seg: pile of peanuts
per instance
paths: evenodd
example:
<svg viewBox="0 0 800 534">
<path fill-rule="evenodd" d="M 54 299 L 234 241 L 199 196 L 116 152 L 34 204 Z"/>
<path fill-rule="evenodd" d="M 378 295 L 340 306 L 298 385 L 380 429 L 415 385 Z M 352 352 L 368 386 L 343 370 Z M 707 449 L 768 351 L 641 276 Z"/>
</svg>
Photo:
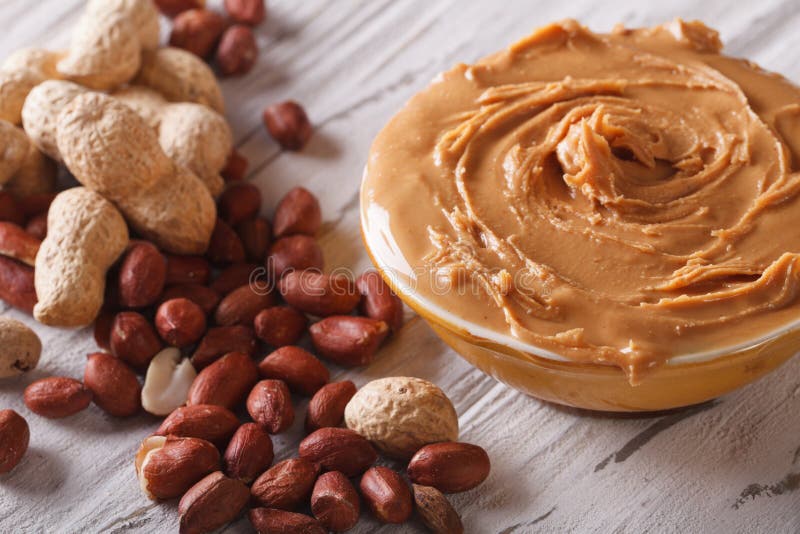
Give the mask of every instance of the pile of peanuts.
<svg viewBox="0 0 800 534">
<path fill-rule="evenodd" d="M 162 13 L 173 18 L 169 45 L 189 51 L 201 58 L 208 60 L 213 57 L 218 72 L 223 76 L 237 76 L 248 73 L 256 63 L 258 56 L 258 48 L 252 28 L 262 23 L 267 16 L 264 1 L 233 0 L 225 0 L 225 15 L 206 8 L 203 0 L 157 0 L 156 4 Z"/>
<path fill-rule="evenodd" d="M 225 5 L 231 23 L 196 0 L 89 0 L 68 52 L 26 49 L 10 57 L 0 70 L 0 93 L 14 96 L 0 101 L 0 185 L 0 299 L 50 326 L 93 327 L 99 351 L 88 355 L 83 379 L 53 376 L 32 382 L 23 393 L 27 409 L 43 418 L 66 418 L 95 405 L 112 417 L 130 417 L 147 412 L 164 420 L 157 430 L 143 441 L 134 463 L 144 495 L 159 500 L 179 499 L 181 533 L 210 532 L 236 519 L 249 504 L 249 519 L 258 532 L 343 532 L 359 522 L 361 498 L 379 522 L 407 522 L 415 509 L 432 532 L 463 532 L 460 518 L 443 494 L 474 489 L 489 476 L 489 459 L 482 447 L 458 441 L 458 418 L 451 402 L 438 387 L 421 379 L 398 377 L 375 380 L 358 391 L 351 381 L 331 382 L 326 362 L 346 368 L 369 366 L 382 343 L 403 325 L 403 304 L 376 272 L 367 271 L 356 279 L 327 271 L 317 237 L 322 225 L 321 205 L 310 191 L 297 186 L 278 202 L 271 221 L 263 216 L 260 189 L 245 181 L 248 161 L 235 151 L 217 79 L 204 60 L 212 57 L 221 75 L 240 75 L 250 70 L 258 54 L 251 28 L 265 19 L 264 0 L 226 0 Z M 43 347 L 36 333 L 19 321 L 0 316 L 0 378 L 19 376 L 37 367 Z M 301 150 L 314 130 L 301 105 L 286 102 L 268 107 L 262 116 L 268 132 L 286 150 Z M 0 475 L 21 462 L 29 443 L 28 423 L 13 410 L 0 410 Z M 310 397 L 305 420 L 306 438 L 299 444 L 298 457 L 275 464 L 271 436 L 286 431 L 295 421 L 294 397 Z M 158 8 L 173 19 L 170 47 L 158 47 Z M 404 464 L 412 489 L 398 470 L 375 465 L 379 454 Z M 81 184 L 76 187 L 57 183 L 59 168 Z"/>
<path fill-rule="evenodd" d="M 451 402 L 438 387 L 421 379 L 394 377 L 372 381 L 359 391 L 351 381 L 329 382 L 330 372 L 322 360 L 301 345 L 311 344 L 317 355 L 340 367 L 367 366 L 388 335 L 403 325 L 403 304 L 374 270 L 363 273 L 355 282 L 343 275 L 324 274 L 323 253 L 315 238 L 323 219 L 318 201 L 309 191 L 299 187 L 288 192 L 275 209 L 272 224 L 261 213 L 260 191 L 249 182 L 231 182 L 218 200 L 218 221 L 208 251 L 202 256 L 164 254 L 151 242 L 135 239 L 108 272 L 104 305 L 94 327 L 96 344 L 106 351 L 89 354 L 83 380 L 55 376 L 35 381 L 25 389 L 25 406 L 42 417 L 64 419 L 94 404 L 114 417 L 132 417 L 144 411 L 165 418 L 152 436 L 145 438 L 136 457 L 137 475 L 147 497 L 159 500 L 180 498 L 181 532 L 209 532 L 235 520 L 249 503 L 248 518 L 259 532 L 343 532 L 358 524 L 362 500 L 380 522 L 398 524 L 410 520 L 414 508 L 432 532 L 463 532 L 460 518 L 443 494 L 475 489 L 490 473 L 489 457 L 479 446 L 458 442 L 458 418 Z M 296 419 L 293 397 L 310 397 L 305 418 L 306 437 L 298 446 L 298 456 L 275 464 L 271 435 L 286 432 Z M 374 464 L 378 458 L 376 448 L 388 458 L 405 461 L 413 492 L 399 471 Z M 27 425 L 15 412 L 6 411 L 7 427 Z M 296 512 L 306 506 L 312 515 Z M 357 487 L 349 479 L 361 477 Z"/>
</svg>

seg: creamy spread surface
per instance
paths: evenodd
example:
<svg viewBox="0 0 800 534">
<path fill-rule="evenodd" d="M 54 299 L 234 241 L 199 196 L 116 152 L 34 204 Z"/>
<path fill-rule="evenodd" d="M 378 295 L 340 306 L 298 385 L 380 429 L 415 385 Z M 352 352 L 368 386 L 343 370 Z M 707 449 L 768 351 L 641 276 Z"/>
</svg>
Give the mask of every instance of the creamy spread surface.
<svg viewBox="0 0 800 534">
<path fill-rule="evenodd" d="M 617 28 L 609 34 L 595 34 L 571 19 L 544 27 L 507 49 L 471 65 L 459 64 L 410 100 L 374 140 L 361 193 L 366 233 L 379 232 L 380 251 L 372 248 L 380 267 L 426 299 L 475 324 L 513 336 L 576 361 L 618 365 L 636 382 L 643 372 L 673 356 L 733 346 L 761 336 L 800 318 L 800 90 L 781 76 L 764 71 L 751 62 L 722 55 L 718 33 L 698 22 L 677 21 L 647 29 Z"/>
</svg>

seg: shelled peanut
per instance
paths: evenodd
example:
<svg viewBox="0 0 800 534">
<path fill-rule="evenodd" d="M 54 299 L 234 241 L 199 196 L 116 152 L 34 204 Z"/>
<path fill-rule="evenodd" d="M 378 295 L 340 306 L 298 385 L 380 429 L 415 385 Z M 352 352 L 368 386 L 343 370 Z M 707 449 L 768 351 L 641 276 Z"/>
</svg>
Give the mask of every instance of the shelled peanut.
<svg viewBox="0 0 800 534">
<path fill-rule="evenodd" d="M 29 427 L 25 419 L 16 412 L 12 410 L 0 410 L 0 474 L 8 473 L 13 470 L 21 461 L 27 451 L 29 444 L 30 434 Z"/>
</svg>

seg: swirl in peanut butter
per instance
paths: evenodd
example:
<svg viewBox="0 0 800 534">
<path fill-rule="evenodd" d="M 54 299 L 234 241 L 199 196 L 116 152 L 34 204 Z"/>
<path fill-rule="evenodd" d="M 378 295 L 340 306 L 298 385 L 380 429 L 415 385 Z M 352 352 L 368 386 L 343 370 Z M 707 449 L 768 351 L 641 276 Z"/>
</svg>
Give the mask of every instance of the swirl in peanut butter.
<svg viewBox="0 0 800 534">
<path fill-rule="evenodd" d="M 760 337 L 800 318 L 800 172 L 800 90 L 791 83 L 746 61 L 721 55 L 718 34 L 700 23 L 677 21 L 657 27 L 595 34 L 571 20 L 547 26 L 507 49 L 470 66 L 458 65 L 412 99 L 378 136 L 371 152 L 363 190 L 367 223 L 372 205 L 388 216 L 384 235 L 397 253 L 382 267 L 412 278 L 419 294 L 471 322 L 505 333 L 577 361 L 618 365 L 635 381 L 649 368 L 673 356 L 731 347 Z M 474 285 L 479 291 L 434 291 L 441 278 Z"/>
</svg>

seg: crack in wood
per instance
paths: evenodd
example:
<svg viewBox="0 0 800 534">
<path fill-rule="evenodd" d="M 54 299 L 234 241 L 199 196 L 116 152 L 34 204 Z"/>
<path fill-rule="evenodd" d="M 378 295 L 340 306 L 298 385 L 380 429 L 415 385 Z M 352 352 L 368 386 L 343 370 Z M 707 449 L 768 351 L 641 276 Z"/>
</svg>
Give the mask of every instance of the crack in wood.
<svg viewBox="0 0 800 534">
<path fill-rule="evenodd" d="M 351 103 L 347 106 L 339 110 L 334 112 L 315 124 L 315 129 L 320 130 L 329 124 L 341 118 L 348 116 L 349 114 L 365 105 L 380 101 L 384 96 L 393 92 L 402 87 L 415 83 L 419 76 L 425 72 L 431 67 L 432 63 L 430 62 L 420 68 L 404 73 L 401 77 L 388 84 L 382 86 L 372 93 Z M 254 136 L 264 129 L 263 125 L 259 123 L 246 131 L 235 144 L 236 148 L 240 148 L 251 140 Z M 284 152 L 280 149 L 273 153 L 261 164 L 256 168 L 260 171 L 277 159 Z M 254 171 L 250 175 L 258 174 Z"/>
<path fill-rule="evenodd" d="M 400 56 L 401 52 L 405 50 L 411 45 L 415 43 L 423 34 L 437 23 L 441 21 L 442 16 L 447 14 L 457 0 L 445 3 L 441 0 L 435 4 L 438 10 L 420 25 L 411 29 L 411 33 L 406 34 L 399 44 L 399 46 L 392 48 L 391 53 L 385 54 L 382 60 L 365 72 L 360 79 L 361 83 L 378 76 L 382 69 Z M 459 43 L 460 46 L 467 43 Z"/>
<path fill-rule="evenodd" d="M 158 503 L 155 503 L 150 505 L 138 508 L 128 515 L 118 519 L 99 530 L 102 532 L 124 532 L 129 530 L 132 528 L 142 526 L 151 520 L 147 517 L 140 517 L 148 512 L 158 507 Z"/>
<path fill-rule="evenodd" d="M 263 161 L 251 170 L 246 173 L 244 181 L 249 181 L 252 177 L 258 175 L 263 171 L 283 154 L 284 151 L 278 150 Z"/>
<path fill-rule="evenodd" d="M 766 38 L 771 37 L 784 26 L 791 27 L 797 22 L 792 18 L 796 11 L 795 6 L 788 3 L 778 5 L 773 9 L 767 11 L 754 18 L 750 23 L 742 28 L 739 32 L 732 35 L 728 34 L 725 46 L 726 53 L 733 55 L 753 55 L 755 51 L 774 42 Z"/>
<path fill-rule="evenodd" d="M 278 25 L 272 40 L 267 42 L 267 47 L 270 48 L 276 44 L 281 43 L 289 38 L 297 36 L 324 13 L 327 9 L 329 7 L 327 3 L 323 3 L 316 6 L 305 18 L 305 19 L 295 26 L 290 26 Z"/>
<path fill-rule="evenodd" d="M 320 127 L 324 127 L 330 123 L 346 116 L 365 105 L 379 101 L 387 94 L 392 93 L 398 89 L 415 83 L 421 74 L 428 72 L 434 62 L 430 61 L 419 68 L 405 73 L 394 81 L 381 87 L 377 90 L 359 99 L 342 109 L 331 114 L 320 122 Z"/>
<path fill-rule="evenodd" d="M 323 227 L 320 233 L 320 237 L 322 237 L 333 232 L 344 219 L 347 214 L 357 207 L 358 207 L 360 199 L 360 192 L 357 190 L 354 194 L 350 196 L 343 206 L 337 210 L 337 215 L 335 219 L 324 223 Z"/>
<path fill-rule="evenodd" d="M 241 532 L 243 528 L 248 531 L 251 525 L 247 517 L 247 513 L 243 512 L 244 515 L 235 520 L 218 530 L 218 534 L 224 534 L 230 532 Z"/>
<path fill-rule="evenodd" d="M 742 491 L 737 499 L 732 506 L 733 509 L 738 509 L 747 502 L 763 496 L 769 498 L 793 492 L 800 488 L 800 472 L 792 472 L 776 483 L 766 485 L 755 483 L 749 485 Z"/>
<path fill-rule="evenodd" d="M 606 468 L 613 458 L 614 463 L 622 463 L 643 447 L 662 432 L 693 416 L 711 409 L 722 403 L 718 400 L 708 402 L 687 408 L 674 414 L 666 416 L 662 418 L 632 438 L 621 448 L 604 459 L 595 466 L 594 471 L 595 473 Z"/>
</svg>

